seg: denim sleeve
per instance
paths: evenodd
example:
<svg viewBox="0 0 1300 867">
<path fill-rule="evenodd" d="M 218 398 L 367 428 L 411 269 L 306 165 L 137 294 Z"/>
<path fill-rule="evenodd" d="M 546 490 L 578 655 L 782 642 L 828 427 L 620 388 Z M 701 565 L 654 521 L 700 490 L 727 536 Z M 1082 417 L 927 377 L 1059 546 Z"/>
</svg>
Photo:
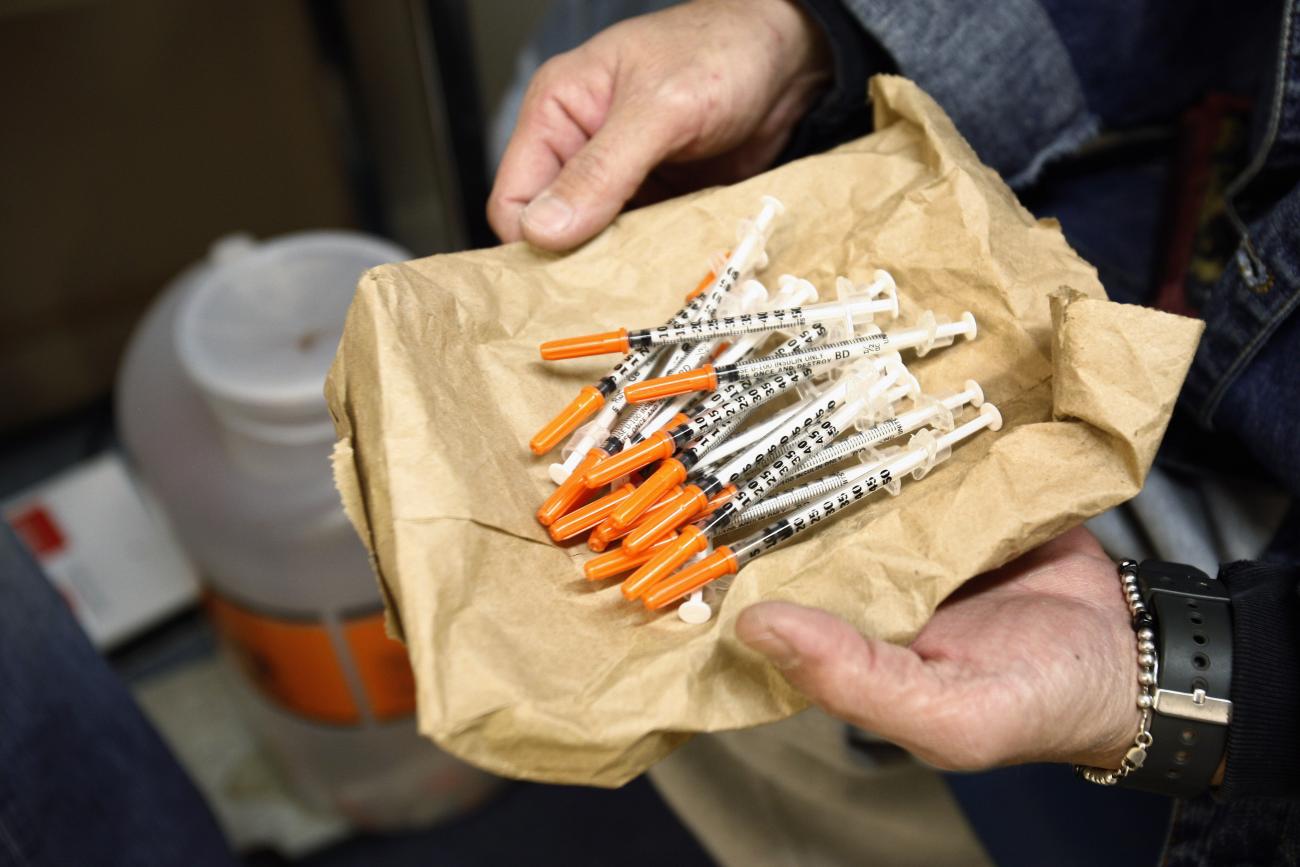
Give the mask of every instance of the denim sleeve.
<svg viewBox="0 0 1300 867">
<path fill-rule="evenodd" d="M 832 85 L 814 108 L 798 125 L 779 162 L 826 150 L 867 133 L 871 130 L 871 116 L 868 104 L 868 79 L 877 73 L 897 71 L 887 53 L 857 21 L 840 0 L 797 0 L 820 29 L 830 50 L 833 70 Z"/>
<path fill-rule="evenodd" d="M 893 69 L 916 82 L 944 108 L 984 162 L 998 170 L 1014 188 L 1029 185 L 1051 159 L 1071 153 L 1096 133 L 1100 123 L 1090 111 L 1067 50 L 1048 15 L 1035 0 L 908 0 L 801 0 L 827 33 L 835 59 L 836 83 L 831 99 L 818 110 L 824 117 L 843 111 L 847 95 L 863 101 L 866 74 Z M 865 62 L 855 62 L 851 55 L 861 51 Z"/>
<path fill-rule="evenodd" d="M 1295 419 L 1300 402 L 1300 317 L 1295 314 L 1300 302 L 1300 255 L 1295 244 L 1300 232 L 1300 185 L 1249 226 L 1249 237 L 1262 273 L 1230 262 L 1201 312 L 1207 326 L 1179 400 L 1203 427 L 1233 436 L 1251 457 L 1294 496 L 1300 497 L 1300 430 Z"/>
</svg>

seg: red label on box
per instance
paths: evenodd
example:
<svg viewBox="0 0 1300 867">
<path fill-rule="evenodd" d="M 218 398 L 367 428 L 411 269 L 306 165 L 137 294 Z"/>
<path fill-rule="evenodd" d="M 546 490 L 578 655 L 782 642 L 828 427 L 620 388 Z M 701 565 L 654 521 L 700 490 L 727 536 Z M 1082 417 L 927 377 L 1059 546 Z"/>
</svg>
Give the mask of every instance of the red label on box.
<svg viewBox="0 0 1300 867">
<path fill-rule="evenodd" d="M 10 522 L 21 539 L 34 555 L 41 558 L 61 552 L 66 546 L 66 539 L 48 511 L 38 504 L 10 517 Z"/>
</svg>

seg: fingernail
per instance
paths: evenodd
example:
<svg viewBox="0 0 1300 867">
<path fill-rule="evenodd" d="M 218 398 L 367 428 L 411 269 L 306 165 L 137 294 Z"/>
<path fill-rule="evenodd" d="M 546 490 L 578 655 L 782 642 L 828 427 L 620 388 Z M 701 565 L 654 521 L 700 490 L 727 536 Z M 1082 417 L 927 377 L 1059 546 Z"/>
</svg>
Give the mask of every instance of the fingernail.
<svg viewBox="0 0 1300 867">
<path fill-rule="evenodd" d="M 527 205 L 522 214 L 522 220 L 530 228 L 543 234 L 552 235 L 562 232 L 573 220 L 573 209 L 566 200 L 548 192 L 540 195 Z"/>
<path fill-rule="evenodd" d="M 799 662 L 799 655 L 788 642 L 770 629 L 765 629 L 750 636 L 746 636 L 744 640 L 750 647 L 768 657 L 778 668 L 787 669 L 795 667 Z"/>
</svg>

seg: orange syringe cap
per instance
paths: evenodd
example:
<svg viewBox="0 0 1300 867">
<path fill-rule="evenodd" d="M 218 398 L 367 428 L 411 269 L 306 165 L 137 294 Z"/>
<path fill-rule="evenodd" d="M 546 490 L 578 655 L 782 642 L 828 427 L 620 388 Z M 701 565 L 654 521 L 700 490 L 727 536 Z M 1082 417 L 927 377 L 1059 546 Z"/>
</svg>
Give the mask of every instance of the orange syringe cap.
<svg viewBox="0 0 1300 867">
<path fill-rule="evenodd" d="M 648 609 L 657 610 L 722 576 L 735 573 L 739 567 L 730 548 L 726 546 L 721 546 L 711 554 L 698 562 L 687 567 L 655 585 L 643 595 L 643 602 Z"/>
<path fill-rule="evenodd" d="M 625 353 L 629 350 L 628 333 L 626 327 L 616 331 L 559 339 L 545 342 L 540 345 L 541 357 L 545 360 L 558 360 L 606 354 Z"/>
<path fill-rule="evenodd" d="M 609 520 L 613 527 L 620 530 L 632 526 L 636 520 L 644 514 L 669 490 L 684 481 L 687 471 L 684 465 L 676 459 L 668 458 L 654 473 L 611 513 Z"/>
<path fill-rule="evenodd" d="M 548 527 L 591 494 L 590 490 L 582 482 L 582 473 L 607 454 L 602 450 L 594 447 L 581 461 L 567 480 L 556 488 L 538 509 L 537 520 L 544 526 Z"/>
<path fill-rule="evenodd" d="M 673 531 L 690 520 L 704 508 L 707 499 L 699 487 L 691 485 L 685 488 L 682 493 L 664 509 L 656 510 L 653 521 L 649 516 L 638 524 L 625 538 L 624 545 L 632 554 L 646 549 L 655 541 Z"/>
<path fill-rule="evenodd" d="M 631 571 L 652 558 L 666 546 L 675 541 L 678 536 L 674 535 L 660 540 L 648 550 L 635 555 L 631 554 L 620 547 L 610 550 L 591 559 L 583 567 L 586 578 L 591 581 L 604 580 Z"/>
<path fill-rule="evenodd" d="M 593 488 L 608 484 L 618 478 L 652 463 L 672 456 L 676 448 L 673 438 L 664 431 L 658 431 L 640 443 L 602 460 L 586 471 L 583 482 L 588 487 Z"/>
<path fill-rule="evenodd" d="M 693 526 L 687 526 L 680 535 L 673 534 L 658 541 L 644 553 L 655 552 L 630 576 L 621 585 L 621 591 L 626 599 L 632 600 L 638 598 L 653 586 L 666 579 L 680 568 L 695 554 L 705 549 L 707 542 L 702 532 Z M 641 556 L 629 553 L 629 557 Z"/>
<path fill-rule="evenodd" d="M 540 430 L 529 442 L 529 448 L 536 455 L 544 454 L 553 448 L 602 406 L 605 401 L 601 392 L 595 386 L 585 386 L 568 405 Z"/>
<path fill-rule="evenodd" d="M 609 544 L 619 537 L 620 533 L 609 524 L 609 519 L 607 518 L 592 531 L 587 540 L 588 549 L 597 553 L 603 552 L 608 548 Z"/>
<path fill-rule="evenodd" d="M 591 550 L 598 552 L 605 550 L 609 543 L 630 533 L 634 527 L 618 528 L 614 527 L 608 517 L 604 522 L 595 529 L 589 537 L 588 545 Z M 661 496 L 641 520 L 653 520 L 659 510 L 670 507 L 675 499 L 681 494 L 682 490 L 681 486 L 675 486 Z"/>
<path fill-rule="evenodd" d="M 549 528 L 549 533 L 554 541 L 564 541 L 596 526 L 606 519 L 612 510 L 636 489 L 632 483 L 627 483 L 614 491 L 564 515 L 553 522 Z"/>
<path fill-rule="evenodd" d="M 713 365 L 706 365 L 700 368 L 666 376 L 646 380 L 626 387 L 623 392 L 629 403 L 641 403 L 698 391 L 711 391 L 717 388 L 718 382 Z"/>
</svg>

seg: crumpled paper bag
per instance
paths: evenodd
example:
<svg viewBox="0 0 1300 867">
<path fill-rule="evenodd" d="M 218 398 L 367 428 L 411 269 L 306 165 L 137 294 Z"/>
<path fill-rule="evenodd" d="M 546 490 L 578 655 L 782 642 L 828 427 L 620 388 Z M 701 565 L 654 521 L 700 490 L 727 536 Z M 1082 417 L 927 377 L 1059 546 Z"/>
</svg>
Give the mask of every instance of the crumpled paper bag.
<svg viewBox="0 0 1300 867">
<path fill-rule="evenodd" d="M 993 171 L 983 166 L 938 106 L 908 80 L 888 76 L 872 82 L 876 132 L 832 152 L 802 160 L 728 188 L 715 189 L 626 214 L 593 241 L 567 256 L 548 255 L 518 244 L 377 268 L 362 279 L 326 389 L 339 436 L 334 465 L 346 511 L 371 552 L 396 636 L 407 645 L 417 680 L 420 730 L 452 754 L 502 775 L 546 781 L 617 786 L 638 774 L 695 733 L 747 727 L 789 716 L 807 704 L 773 668 L 737 641 L 732 626 L 739 611 L 759 599 L 787 599 L 828 609 L 870 635 L 906 642 L 956 586 L 1137 493 L 1153 458 L 1202 328 L 1197 321 L 1106 301 L 1094 270 L 1068 247 L 1054 221 L 1035 221 Z M 525 443 L 578 389 L 604 375 L 614 357 L 543 364 L 536 348 L 545 339 L 618 327 L 654 326 L 673 312 L 704 271 L 710 253 L 733 243 L 738 219 L 755 214 L 765 192 L 788 206 L 770 241 L 766 283 L 789 271 L 829 290 L 837 273 L 865 281 L 878 266 L 894 274 L 913 317 L 927 307 L 950 317 L 974 311 L 980 335 L 910 364 L 929 393 L 947 393 L 976 378 L 1006 418 L 1002 432 L 977 435 L 921 482 L 905 481 L 900 497 L 882 495 L 743 569 L 711 623 L 695 627 L 624 601 L 615 583 L 589 584 L 579 572 L 586 546 L 556 547 L 533 516 L 552 483 Z"/>
</svg>

